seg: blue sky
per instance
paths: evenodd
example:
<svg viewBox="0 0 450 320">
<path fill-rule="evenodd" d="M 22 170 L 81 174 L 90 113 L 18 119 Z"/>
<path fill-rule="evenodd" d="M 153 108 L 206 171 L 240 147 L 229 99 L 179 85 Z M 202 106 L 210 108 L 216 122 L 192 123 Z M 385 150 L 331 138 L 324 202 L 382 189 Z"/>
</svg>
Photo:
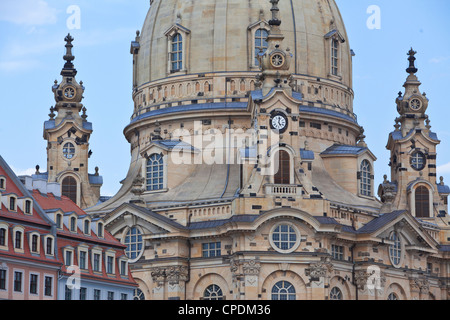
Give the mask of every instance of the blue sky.
<svg viewBox="0 0 450 320">
<path fill-rule="evenodd" d="M 131 95 L 132 61 L 129 48 L 137 30 L 141 28 L 149 7 L 149 0 L 0 0 L 0 153 L 18 174 L 33 173 L 36 163 L 46 170 L 46 142 L 42 139 L 43 124 L 48 118 L 49 109 L 54 103 L 51 87 L 55 79 L 60 80 L 60 72 L 63 65 L 64 38 L 69 31 L 75 38 L 74 45 L 75 65 L 78 71 L 77 79 L 83 81 L 86 88 L 84 103 L 88 110 L 88 120 L 95 124 L 89 147 L 94 151 L 89 164 L 91 173 L 97 165 L 104 178 L 103 195 L 114 195 L 120 187 L 119 183 L 126 175 L 130 159 L 130 147 L 123 135 L 123 129 L 129 122 L 133 107 Z M 450 113 L 447 98 L 450 75 L 450 44 L 446 32 L 446 22 L 450 7 L 449 0 L 399 0 L 395 1 L 337 0 L 347 28 L 350 45 L 356 54 L 353 61 L 355 101 L 355 112 L 358 116 L 358 121 L 366 130 L 366 140 L 371 150 L 378 158 L 375 169 L 376 185 L 380 183 L 384 174 L 389 174 L 389 153 L 385 148 L 389 132 L 393 130 L 394 120 L 397 116 L 395 100 L 406 78 L 407 52 L 412 46 L 418 52 L 417 57 L 418 76 L 430 101 L 428 112 L 432 127 L 442 141 L 438 149 L 438 174 L 450 179 L 450 128 L 448 124 Z M 72 15 L 66 11 L 72 4 L 80 7 L 81 29 L 69 30 L 66 22 Z M 366 12 L 371 4 L 380 7 L 381 29 L 369 29 L 366 24 L 371 15 Z"/>
</svg>

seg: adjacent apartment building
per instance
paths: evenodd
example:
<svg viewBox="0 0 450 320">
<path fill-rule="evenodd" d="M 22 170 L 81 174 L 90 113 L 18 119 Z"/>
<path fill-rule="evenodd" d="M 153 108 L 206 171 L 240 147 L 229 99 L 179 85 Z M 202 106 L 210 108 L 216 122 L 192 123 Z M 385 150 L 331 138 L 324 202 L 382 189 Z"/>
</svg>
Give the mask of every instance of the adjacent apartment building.
<svg viewBox="0 0 450 320">
<path fill-rule="evenodd" d="M 101 219 L 93 219 L 68 198 L 59 196 L 58 193 L 42 192 L 57 190 L 53 186 L 33 181 L 33 177 L 18 178 L 0 155 L 0 299 L 17 300 L 129 300 L 133 298 L 136 284 L 129 272 L 128 259 L 125 254 L 126 247 L 119 242 L 105 230 Z M 31 190 L 33 186 L 40 189 Z"/>
</svg>

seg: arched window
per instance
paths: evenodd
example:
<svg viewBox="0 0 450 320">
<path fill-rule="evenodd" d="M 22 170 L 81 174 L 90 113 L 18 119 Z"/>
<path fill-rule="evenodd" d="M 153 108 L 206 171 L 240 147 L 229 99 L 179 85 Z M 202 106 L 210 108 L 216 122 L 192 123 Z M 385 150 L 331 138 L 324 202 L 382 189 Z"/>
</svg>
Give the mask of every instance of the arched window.
<svg viewBox="0 0 450 320">
<path fill-rule="evenodd" d="M 371 166 L 369 162 L 370 161 L 365 160 L 363 161 L 362 161 L 360 169 L 361 171 L 360 187 L 360 191 L 361 195 L 368 196 L 372 196 L 372 185 L 371 170 Z"/>
<path fill-rule="evenodd" d="M 268 31 L 265 29 L 260 29 L 256 30 L 255 35 L 255 66 L 259 66 L 259 61 L 257 57 L 262 53 L 265 53 L 268 48 L 267 38 L 268 36 Z"/>
<path fill-rule="evenodd" d="M 394 293 L 390 293 L 388 297 L 388 300 L 399 300 L 398 296 Z"/>
<path fill-rule="evenodd" d="M 394 231 L 394 232 L 391 233 L 389 240 L 393 242 L 393 244 L 389 246 L 389 254 L 391 262 L 392 263 L 394 267 L 399 267 L 401 262 L 402 254 L 402 246 L 401 239 L 398 233 Z"/>
<path fill-rule="evenodd" d="M 63 179 L 61 189 L 63 197 L 64 196 L 68 197 L 72 202 L 77 203 L 77 183 L 75 179 L 75 178 L 69 176 Z"/>
<path fill-rule="evenodd" d="M 290 157 L 288 152 L 283 150 L 279 150 L 281 151 L 278 151 L 278 170 L 275 175 L 274 178 L 274 183 L 277 184 L 290 184 Z M 275 169 L 276 171 L 277 167 L 275 164 Z"/>
<path fill-rule="evenodd" d="M 429 218 L 430 216 L 430 207 L 429 192 L 428 188 L 424 187 L 425 186 L 421 186 L 415 189 L 415 216 L 421 218 Z"/>
<path fill-rule="evenodd" d="M 53 238 L 49 237 L 46 240 L 46 255 L 53 255 Z"/>
<path fill-rule="evenodd" d="M 143 249 L 143 244 L 144 244 L 142 236 L 142 234 L 138 228 L 137 227 L 133 227 L 126 233 L 124 244 L 128 247 L 125 251 L 128 258 L 132 260 L 136 260 L 140 255 Z"/>
<path fill-rule="evenodd" d="M 296 292 L 294 287 L 290 282 L 284 281 L 280 281 L 273 286 L 272 291 L 272 300 L 295 300 L 296 298 Z"/>
<path fill-rule="evenodd" d="M 18 249 L 22 249 L 22 234 L 24 234 L 20 231 L 16 231 L 15 234 L 15 248 Z"/>
<path fill-rule="evenodd" d="M 71 160 L 75 155 L 75 148 L 73 144 L 69 142 L 65 144 L 63 148 L 63 154 L 64 158 Z"/>
<path fill-rule="evenodd" d="M 9 207 L 10 211 L 14 211 L 18 210 L 16 208 L 16 198 L 11 196 L 10 199 L 10 205 Z"/>
<path fill-rule="evenodd" d="M 84 222 L 84 233 L 88 235 L 89 233 L 90 235 L 90 224 L 89 220 L 86 219 Z"/>
<path fill-rule="evenodd" d="M 38 252 L 39 250 L 38 251 L 39 243 L 39 236 L 35 234 L 33 236 L 32 234 L 31 245 L 31 251 L 34 252 Z"/>
<path fill-rule="evenodd" d="M 32 202 L 30 200 L 26 200 L 25 203 L 25 213 L 27 214 L 31 214 Z"/>
<path fill-rule="evenodd" d="M 104 228 L 103 223 L 98 223 L 98 229 L 97 236 L 101 238 L 103 237 L 103 232 Z"/>
<path fill-rule="evenodd" d="M 0 228 L 0 246 L 5 246 L 6 244 L 6 229 L 4 228 Z"/>
<path fill-rule="evenodd" d="M 335 287 L 330 291 L 330 300 L 343 300 L 343 296 L 341 290 L 339 288 Z"/>
<path fill-rule="evenodd" d="M 214 284 L 207 287 L 204 292 L 203 299 L 206 300 L 223 300 L 224 298 L 222 290 L 220 287 Z"/>
<path fill-rule="evenodd" d="M 145 300 L 145 296 L 143 292 L 141 292 L 143 291 L 142 290 L 138 289 L 138 288 L 134 290 L 133 299 L 134 300 Z"/>
<path fill-rule="evenodd" d="M 75 217 L 71 217 L 70 220 L 70 231 L 75 232 L 76 232 L 76 219 Z"/>
<path fill-rule="evenodd" d="M 177 72 L 181 70 L 182 70 L 183 64 L 183 41 L 182 36 L 178 33 L 177 33 L 173 36 L 171 46 L 171 71 L 173 72 Z"/>
<path fill-rule="evenodd" d="M 56 217 L 56 225 L 58 229 L 62 229 L 62 216 L 61 214 L 57 214 Z"/>
<path fill-rule="evenodd" d="M 147 191 L 151 191 L 162 190 L 164 187 L 164 172 L 163 157 L 158 154 L 154 154 L 150 156 L 147 162 Z"/>
</svg>

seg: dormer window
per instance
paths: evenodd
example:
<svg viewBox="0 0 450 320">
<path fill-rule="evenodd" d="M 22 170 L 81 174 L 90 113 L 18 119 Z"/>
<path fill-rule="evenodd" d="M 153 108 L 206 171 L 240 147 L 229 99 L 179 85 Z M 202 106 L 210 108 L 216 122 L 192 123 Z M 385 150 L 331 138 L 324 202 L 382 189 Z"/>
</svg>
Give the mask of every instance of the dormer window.
<svg viewBox="0 0 450 320">
<path fill-rule="evenodd" d="M 339 75 L 339 41 L 336 39 L 332 39 L 331 45 L 332 43 L 331 52 L 331 67 L 332 75 L 337 76 Z"/>
<path fill-rule="evenodd" d="M 167 38 L 168 44 L 168 63 L 167 70 L 169 74 L 181 72 L 186 72 L 187 68 L 188 68 L 187 63 L 188 52 L 187 51 L 189 47 L 188 43 L 190 31 L 179 24 L 175 24 L 164 33 Z"/>
<path fill-rule="evenodd" d="M 178 33 L 177 32 L 172 39 L 170 57 L 171 55 L 171 72 L 177 72 L 183 69 L 183 40 L 182 36 Z"/>
<path fill-rule="evenodd" d="M 76 232 L 77 230 L 77 221 L 76 217 L 71 217 L 70 220 L 70 231 L 72 232 Z"/>
<path fill-rule="evenodd" d="M 90 221 L 87 219 L 85 219 L 84 224 L 84 234 L 89 235 L 90 235 Z"/>
<path fill-rule="evenodd" d="M 31 214 L 32 212 L 32 201 L 30 200 L 25 200 L 25 206 L 24 210 L 25 214 Z"/>
<path fill-rule="evenodd" d="M 56 214 L 56 225 L 58 229 L 62 229 L 63 228 L 62 223 L 62 215 L 60 214 Z"/>
<path fill-rule="evenodd" d="M 371 166 L 369 161 L 364 159 L 361 163 L 360 170 L 360 176 L 361 174 L 360 181 L 360 193 L 361 195 L 371 197 L 372 195 L 372 179 Z"/>
<path fill-rule="evenodd" d="M 0 190 L 4 190 L 2 191 L 6 190 L 6 179 L 4 177 L 0 177 Z"/>
<path fill-rule="evenodd" d="M 53 237 L 49 235 L 45 237 L 45 254 L 51 256 L 53 255 L 54 251 L 54 242 Z"/>
<path fill-rule="evenodd" d="M 38 234 L 32 234 L 31 237 L 31 241 L 30 246 L 32 254 L 33 253 L 39 253 L 39 249 L 40 247 L 39 242 L 39 238 L 40 238 Z"/>
<path fill-rule="evenodd" d="M 9 210 L 12 211 L 17 211 L 17 198 L 14 196 L 10 196 L 9 201 Z"/>
<path fill-rule="evenodd" d="M 16 249 L 23 250 L 23 230 L 15 230 L 14 235 L 14 248 Z"/>
<path fill-rule="evenodd" d="M 104 237 L 103 233 L 104 235 L 104 227 L 103 223 L 99 222 L 98 221 L 97 228 L 97 235 L 99 238 L 103 238 Z"/>
<path fill-rule="evenodd" d="M 147 191 L 156 191 L 164 189 L 164 163 L 162 155 L 158 154 L 152 154 L 147 161 L 147 165 L 146 170 L 147 176 L 146 183 L 147 187 Z"/>
</svg>

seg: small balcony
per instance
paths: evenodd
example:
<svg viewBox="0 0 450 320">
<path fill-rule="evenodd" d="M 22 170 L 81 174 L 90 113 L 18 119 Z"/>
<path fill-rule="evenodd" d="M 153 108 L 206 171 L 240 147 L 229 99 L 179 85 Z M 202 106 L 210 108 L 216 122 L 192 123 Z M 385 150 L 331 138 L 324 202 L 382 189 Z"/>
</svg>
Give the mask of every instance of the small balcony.
<svg viewBox="0 0 450 320">
<path fill-rule="evenodd" d="M 301 196 L 302 194 L 302 186 L 300 185 L 292 185 L 272 184 L 266 184 L 265 187 L 265 191 L 267 195 L 284 196 Z"/>
</svg>

